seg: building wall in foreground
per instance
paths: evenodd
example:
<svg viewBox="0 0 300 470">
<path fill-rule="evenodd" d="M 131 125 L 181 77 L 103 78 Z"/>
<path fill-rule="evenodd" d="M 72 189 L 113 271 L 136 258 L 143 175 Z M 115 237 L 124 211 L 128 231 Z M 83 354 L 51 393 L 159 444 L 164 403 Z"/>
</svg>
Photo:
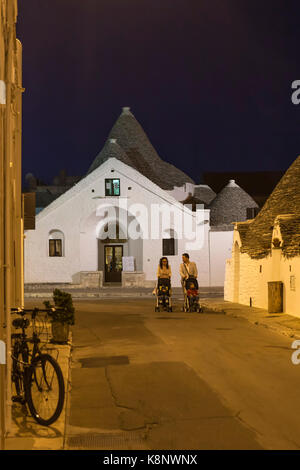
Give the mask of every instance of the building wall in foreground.
<svg viewBox="0 0 300 470">
<path fill-rule="evenodd" d="M 214 287 L 220 286 L 218 287 L 224 286 L 225 273 L 226 265 L 226 260 L 230 255 L 232 247 L 233 239 L 233 231 L 214 231 L 210 230 L 209 235 L 209 241 L 210 247 L 209 251 L 210 275 L 210 285 Z"/>
<path fill-rule="evenodd" d="M 261 260 L 252 259 L 246 254 L 239 253 L 234 249 L 235 243 L 239 243 L 237 234 L 235 233 L 232 251 L 232 257 L 226 261 L 226 269 L 224 289 L 224 297 L 226 301 L 237 302 L 244 305 L 250 305 L 250 298 L 253 307 L 268 309 L 268 282 L 279 281 L 283 282 L 283 312 L 300 317 L 300 277 L 298 273 L 300 272 L 300 257 L 288 259 L 283 256 L 281 249 L 273 249 L 271 255 Z M 235 297 L 236 288 L 238 285 L 238 298 Z M 239 264 L 239 276 L 237 280 L 238 268 Z M 239 263 L 236 262 L 239 256 Z"/>
</svg>

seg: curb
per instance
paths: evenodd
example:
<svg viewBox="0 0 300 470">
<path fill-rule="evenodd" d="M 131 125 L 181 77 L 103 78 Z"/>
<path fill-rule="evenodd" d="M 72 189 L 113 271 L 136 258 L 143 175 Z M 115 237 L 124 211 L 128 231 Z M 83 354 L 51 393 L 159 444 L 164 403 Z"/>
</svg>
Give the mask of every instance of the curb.
<svg viewBox="0 0 300 470">
<path fill-rule="evenodd" d="M 204 302 L 203 301 L 202 303 L 200 298 L 200 303 L 204 310 L 204 313 L 209 313 L 222 314 L 226 315 L 227 314 L 226 310 L 222 309 L 223 308 L 214 307 Z"/>
<path fill-rule="evenodd" d="M 131 293 L 118 293 L 118 295 L 111 293 L 87 293 L 89 292 L 76 293 L 70 292 L 73 299 L 116 299 L 129 298 L 136 299 L 134 298 L 143 299 L 148 299 L 155 298 L 152 293 L 139 293 L 135 292 Z M 25 293 L 24 297 L 25 300 L 36 299 L 52 298 L 54 293 L 46 292 L 42 293 Z M 171 298 L 182 300 L 182 294 L 173 294 Z"/>
<path fill-rule="evenodd" d="M 81 299 L 95 298 L 99 299 L 104 298 L 110 299 L 111 298 L 116 298 L 116 296 L 110 293 L 98 293 L 100 294 L 94 293 L 71 293 L 73 299 Z M 151 298 L 151 294 L 137 293 L 125 293 L 118 295 L 118 298 Z M 44 293 L 24 294 L 24 298 L 26 299 L 45 298 L 50 298 L 54 297 L 52 292 L 50 293 L 46 292 Z"/>
<path fill-rule="evenodd" d="M 223 313 L 229 316 L 239 318 L 243 318 L 253 325 L 259 326 L 270 329 L 274 332 L 291 338 L 300 339 L 300 318 L 285 313 L 283 314 L 269 314 L 269 312 L 263 309 L 256 308 L 256 311 L 242 312 L 243 306 L 241 305 L 240 311 L 237 309 L 233 311 L 230 311 L 231 308 L 230 301 L 228 307 L 214 306 L 210 305 L 209 302 L 203 302 L 202 304 L 204 308 L 210 311 L 217 313 Z M 298 328 L 293 326 L 289 326 L 283 323 L 290 321 L 299 323 Z M 273 315 L 269 317 L 265 316 L 264 318 L 259 318 L 259 315 Z M 278 322 L 282 318 L 284 322 Z M 271 317 L 275 315 L 277 316 L 275 318 Z"/>
</svg>

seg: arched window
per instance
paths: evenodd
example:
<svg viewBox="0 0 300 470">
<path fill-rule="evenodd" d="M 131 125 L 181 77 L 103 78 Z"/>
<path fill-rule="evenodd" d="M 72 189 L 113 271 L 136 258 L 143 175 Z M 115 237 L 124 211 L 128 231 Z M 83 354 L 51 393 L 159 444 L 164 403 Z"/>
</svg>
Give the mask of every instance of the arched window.
<svg viewBox="0 0 300 470">
<path fill-rule="evenodd" d="M 65 250 L 64 243 L 64 233 L 59 230 L 54 230 L 50 231 L 48 239 L 49 243 L 49 257 L 60 257 L 64 256 L 64 248 Z"/>
<path fill-rule="evenodd" d="M 163 238 L 162 243 L 162 255 L 165 256 L 173 256 L 178 254 L 177 241 L 176 235 L 174 230 L 170 229 L 169 232 L 169 237 L 167 237 Z"/>
</svg>

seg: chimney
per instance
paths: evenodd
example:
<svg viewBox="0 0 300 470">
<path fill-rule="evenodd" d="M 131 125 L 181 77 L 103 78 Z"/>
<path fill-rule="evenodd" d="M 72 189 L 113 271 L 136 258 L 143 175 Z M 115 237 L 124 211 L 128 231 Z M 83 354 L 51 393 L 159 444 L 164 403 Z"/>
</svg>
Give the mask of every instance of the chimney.
<svg viewBox="0 0 300 470">
<path fill-rule="evenodd" d="M 232 179 L 230 180 L 229 181 L 229 182 L 227 186 L 230 187 L 238 187 L 238 186 L 235 181 L 236 180 Z"/>
</svg>

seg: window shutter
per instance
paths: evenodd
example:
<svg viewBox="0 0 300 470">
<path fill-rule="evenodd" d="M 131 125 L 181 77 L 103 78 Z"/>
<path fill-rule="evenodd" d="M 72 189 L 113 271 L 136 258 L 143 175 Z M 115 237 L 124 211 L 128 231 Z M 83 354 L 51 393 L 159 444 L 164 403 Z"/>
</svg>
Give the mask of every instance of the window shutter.
<svg viewBox="0 0 300 470">
<path fill-rule="evenodd" d="M 24 226 L 24 230 L 35 230 L 35 226 L 36 198 L 36 193 L 32 192 L 33 193 L 24 193 L 22 194 L 23 204 L 23 210 Z"/>
<path fill-rule="evenodd" d="M 55 244 L 56 244 L 55 248 L 56 256 L 60 256 L 61 258 L 62 254 L 62 240 L 60 239 L 56 240 L 55 239 Z"/>
<path fill-rule="evenodd" d="M 49 240 L 49 256 L 51 257 L 55 256 L 55 240 Z"/>
<path fill-rule="evenodd" d="M 114 179 L 113 182 L 113 195 L 118 196 L 120 195 L 120 180 L 118 179 Z"/>
</svg>

